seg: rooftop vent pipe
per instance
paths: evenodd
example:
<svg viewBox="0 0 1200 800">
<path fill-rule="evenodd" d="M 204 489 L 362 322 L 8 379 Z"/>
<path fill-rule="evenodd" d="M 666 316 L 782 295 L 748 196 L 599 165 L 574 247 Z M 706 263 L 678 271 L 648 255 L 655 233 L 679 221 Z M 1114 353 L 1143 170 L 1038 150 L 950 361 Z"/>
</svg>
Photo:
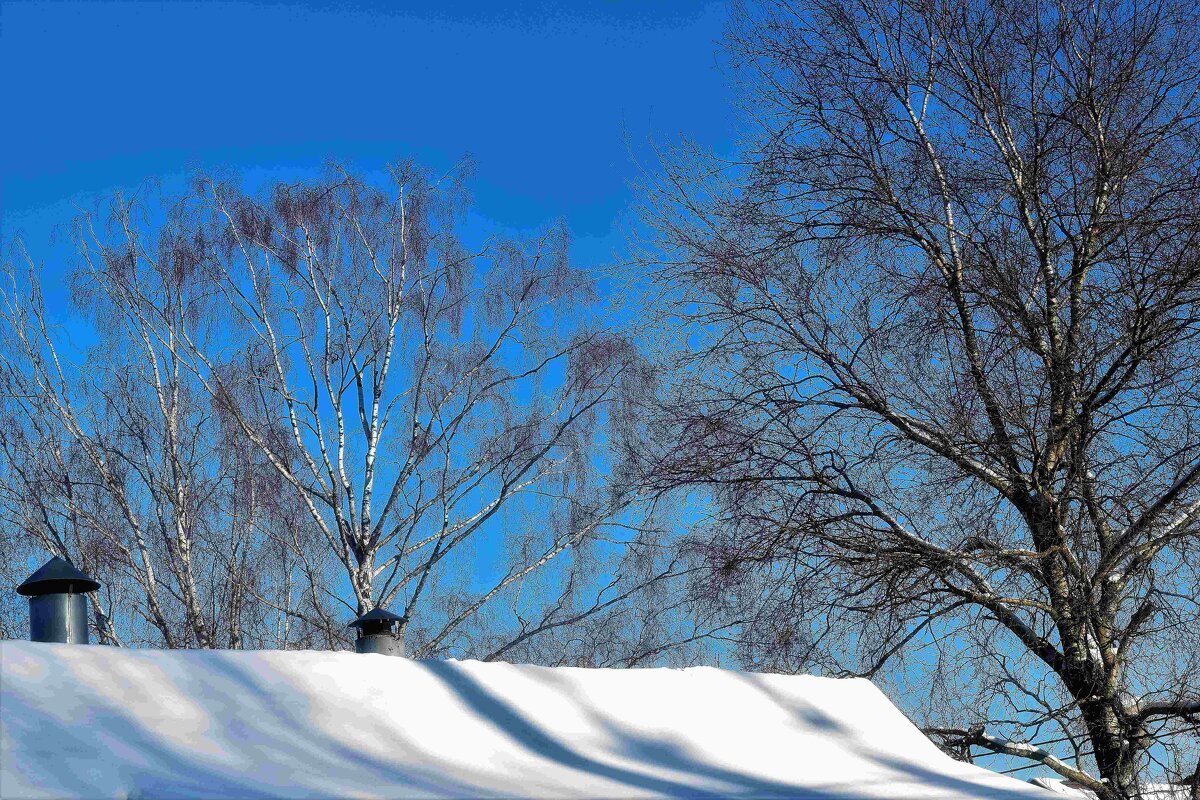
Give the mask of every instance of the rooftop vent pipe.
<svg viewBox="0 0 1200 800">
<path fill-rule="evenodd" d="M 64 559 L 55 556 L 17 587 L 18 593 L 29 598 L 30 610 L 30 641 L 89 644 L 87 604 L 85 594 L 99 589 L 100 584 L 74 567 Z"/>
<path fill-rule="evenodd" d="M 376 608 L 352 622 L 348 626 L 358 628 L 358 637 L 355 643 L 355 652 L 360 653 L 375 653 L 392 656 L 404 656 L 403 633 L 396 632 L 393 627 L 398 622 L 402 622 L 404 618 L 380 608 Z"/>
</svg>

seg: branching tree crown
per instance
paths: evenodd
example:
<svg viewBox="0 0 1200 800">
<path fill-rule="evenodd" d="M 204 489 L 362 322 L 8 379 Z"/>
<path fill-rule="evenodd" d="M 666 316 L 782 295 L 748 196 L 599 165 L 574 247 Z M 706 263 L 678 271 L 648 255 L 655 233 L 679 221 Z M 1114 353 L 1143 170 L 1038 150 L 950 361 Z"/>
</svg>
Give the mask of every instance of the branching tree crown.
<svg viewBox="0 0 1200 800">
<path fill-rule="evenodd" d="M 686 143 L 664 158 L 664 177 L 647 188 L 646 218 L 654 232 L 647 254 L 701 346 L 680 359 L 681 388 L 662 402 L 664 445 L 645 473 L 662 488 L 710 485 L 723 502 L 726 524 L 700 544 L 717 598 L 754 608 L 742 637 L 748 658 L 870 674 L 918 649 L 935 682 L 954 669 L 985 695 L 972 722 L 1004 727 L 1007 737 L 1059 740 L 1052 766 L 1109 798 L 1130 797 L 1156 758 L 1184 777 L 1194 771 L 1200 695 L 1200 186 L 1200 19 L 1192 3 L 808 0 L 740 8 L 730 38 L 743 87 L 748 138 L 736 162 L 719 160 Z M 984 748 L 1002 740 L 964 725 L 961 738 Z"/>
<path fill-rule="evenodd" d="M 0 432 L 6 491 L 2 498 L 10 533 L 73 559 L 124 594 L 96 602 L 98 632 L 109 643 L 121 640 L 109 607 L 133 611 L 145 624 L 135 640 L 175 646 L 346 646 L 348 620 L 381 604 L 403 612 L 410 653 L 570 657 L 570 647 L 547 647 L 563 629 L 605 612 L 663 574 L 622 563 L 629 536 L 604 537 L 635 497 L 605 475 L 600 427 L 645 381 L 635 350 L 596 319 L 589 275 L 568 262 L 566 231 L 557 224 L 528 239 L 493 237 L 469 247 L 462 240 L 466 196 L 461 169 L 442 176 L 405 162 L 373 182 L 336 166 L 315 180 L 273 185 L 252 194 L 227 181 L 198 176 L 189 191 L 159 207 L 142 196 L 116 198 L 106 213 L 86 214 L 74 227 L 79 262 L 69 293 L 94 326 L 98 343 L 76 347 L 47 313 L 35 264 L 19 248 L 7 262 L 0 358 L 5 427 Z"/>
</svg>

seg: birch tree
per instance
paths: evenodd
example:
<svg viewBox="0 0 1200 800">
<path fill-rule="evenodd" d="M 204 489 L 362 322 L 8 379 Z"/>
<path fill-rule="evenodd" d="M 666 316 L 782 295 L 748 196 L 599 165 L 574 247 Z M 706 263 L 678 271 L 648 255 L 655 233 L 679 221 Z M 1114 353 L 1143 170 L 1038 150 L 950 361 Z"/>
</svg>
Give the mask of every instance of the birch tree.
<svg viewBox="0 0 1200 800">
<path fill-rule="evenodd" d="M 1200 25 L 1192 3 L 812 1 L 739 7 L 729 47 L 744 96 L 745 144 L 733 160 L 721 160 L 686 142 L 664 156 L 662 178 L 646 187 L 647 259 L 697 346 L 679 357 L 677 389 L 664 393 L 656 422 L 663 444 L 644 469 L 660 489 L 710 487 L 723 510 L 690 550 L 710 568 L 695 597 L 740 613 L 742 656 L 756 665 L 882 676 L 889 669 L 961 698 L 937 727 L 949 746 L 1033 758 L 1108 798 L 1134 798 L 1147 775 L 1197 782 L 1200 653 L 1197 558 L 1200 542 L 1200 138 Z"/>
<path fill-rule="evenodd" d="M 380 605 L 400 611 L 411 654 L 575 659 L 571 627 L 639 598 L 643 585 L 678 577 L 669 563 L 639 557 L 654 547 L 638 529 L 636 487 L 620 479 L 605 441 L 650 380 L 632 345 L 602 325 L 590 276 L 569 263 L 567 231 L 558 223 L 525 238 L 477 235 L 463 219 L 468 207 L 461 169 L 439 178 L 410 163 L 370 182 L 336 166 L 317 179 L 245 192 L 230 182 L 198 176 L 181 196 L 118 195 L 108 207 L 80 217 L 73 229 L 78 261 L 68 289 L 75 309 L 91 326 L 59 326 L 41 296 L 40 267 L 20 251 L 8 261 L 3 354 L 6 424 L 1 439 L 9 530 L 96 573 L 110 595 L 95 597 L 96 627 L 103 641 L 118 642 L 130 621 L 112 624 L 111 607 L 133 610 L 140 625 L 134 641 L 198 647 L 346 647 L 350 619 Z M 71 331 L 97 342 L 72 342 Z"/>
<path fill-rule="evenodd" d="M 95 345 L 86 351 L 76 348 L 47 312 L 35 264 L 19 246 L 6 262 L 0 380 L 3 390 L 3 426 L 0 430 L 6 538 L 23 538 L 29 555 L 33 548 L 67 558 L 102 581 L 103 591 L 89 596 L 98 640 L 106 644 L 162 644 L 168 647 L 242 647 L 245 628 L 261 622 L 248 617 L 259 609 L 244 602 L 251 564 L 261 559 L 261 504 L 242 502 L 244 470 L 217 471 L 222 445 L 218 425 L 179 356 L 178 344 L 184 331 L 204 327 L 190 302 L 197 282 L 167 238 L 135 260 L 122 255 L 102 262 L 91 260 L 79 276 L 98 276 L 72 287 L 78 313 L 94 326 Z M 151 328 L 123 298 L 135 287 L 163 309 L 164 328 Z M 143 246 L 127 204 L 118 202 L 111 222 L 131 247 Z M 81 242 L 91 234 L 81 227 L 75 231 Z M 238 508 L 231 513 L 231 496 L 239 495 Z M 259 570 L 265 584 L 269 564 Z M 120 624 L 113 618 L 118 609 L 125 620 Z"/>
<path fill-rule="evenodd" d="M 417 656 L 469 644 L 454 638 L 488 603 L 512 593 L 553 563 L 567 583 L 579 580 L 583 548 L 632 498 L 611 486 L 593 485 L 596 426 L 637 380 L 633 351 L 624 341 L 586 323 L 592 296 L 588 277 L 568 263 L 566 231 L 555 225 L 529 240 L 491 238 L 469 247 L 458 238 L 465 190 L 456 174 L 436 180 L 412 164 L 393 168 L 386 191 L 338 168 L 316 182 L 277 185 L 254 197 L 222 182 L 204 179 L 175 209 L 175 235 L 203 276 L 207 303 L 216 308 L 221 337 L 173 331 L 160 301 L 133 288 L 121 299 L 164 345 L 176 349 L 217 413 L 269 468 L 342 571 L 348 593 L 323 584 L 316 590 L 338 598 L 348 619 L 377 606 L 400 605 Z M 127 245 L 97 236 L 88 245 L 109 261 Z M 499 570 L 478 569 L 494 551 Z M 277 609 L 303 619 L 300 609 Z"/>
</svg>

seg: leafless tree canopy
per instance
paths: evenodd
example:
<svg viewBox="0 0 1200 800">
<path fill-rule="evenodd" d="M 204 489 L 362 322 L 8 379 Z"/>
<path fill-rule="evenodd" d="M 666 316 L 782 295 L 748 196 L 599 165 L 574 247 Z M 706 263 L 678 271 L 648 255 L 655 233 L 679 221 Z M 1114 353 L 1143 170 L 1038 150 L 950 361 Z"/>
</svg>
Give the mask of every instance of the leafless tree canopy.
<svg viewBox="0 0 1200 800">
<path fill-rule="evenodd" d="M 334 166 L 321 179 L 249 191 L 208 176 L 160 205 L 139 194 L 74 223 L 78 260 L 66 289 L 83 324 L 65 324 L 43 297 L 42 266 L 17 243 L 5 252 L 0 334 L 0 579 L 38 552 L 63 554 L 105 583 L 92 605 L 101 642 L 179 647 L 345 647 L 347 620 L 381 604 L 402 611 L 411 652 L 608 665 L 694 659 L 725 638 L 747 666 L 865 675 L 923 686 L 930 731 L 965 758 L 988 752 L 1035 759 L 1112 800 L 1131 798 L 1155 775 L 1200 786 L 1200 15 L 1189 0 L 807 0 L 736 6 L 728 44 L 743 94 L 745 136 L 733 161 L 684 143 L 668 152 L 646 190 L 644 251 L 680 352 L 661 388 L 632 345 L 599 322 L 589 274 L 570 265 L 561 225 L 529 238 L 470 238 L 462 179 L 401 163 L 376 182 Z M 692 524 L 701 495 L 716 509 L 675 552 L 662 546 L 665 508 Z M 0 600 L 0 635 L 18 635 L 13 607 Z"/>
<path fill-rule="evenodd" d="M 613 611 L 643 585 L 672 576 L 671 563 L 645 555 L 631 493 L 610 479 L 600 432 L 645 385 L 646 373 L 629 343 L 599 325 L 588 275 L 567 262 L 567 233 L 557 225 L 528 240 L 462 241 L 466 195 L 459 173 L 439 177 L 407 163 L 391 169 L 385 186 L 333 167 L 323 179 L 247 194 L 228 181 L 199 177 L 186 195 L 161 204 L 117 197 L 107 213 L 83 216 L 73 229 L 80 260 L 70 288 L 73 302 L 90 320 L 95 342 L 78 342 L 47 313 L 34 262 L 18 248 L 7 262 L 2 351 L 4 510 L 15 550 L 34 545 L 72 558 L 108 587 L 94 605 L 100 639 L 208 647 L 345 646 L 348 620 L 380 604 L 402 612 L 411 654 L 467 653 L 483 657 L 587 658 L 587 648 L 562 636 L 565 628 Z"/>
<path fill-rule="evenodd" d="M 710 486 L 721 505 L 720 521 L 692 547 L 709 565 L 705 602 L 741 615 L 741 650 L 752 664 L 882 675 L 898 659 L 909 659 L 892 673 L 963 699 L 939 723 L 958 744 L 1036 757 L 1110 798 L 1131 797 L 1144 775 L 1194 775 L 1200 710 L 1200 382 L 1200 41 L 1193 3 L 807 0 L 739 8 L 729 40 L 744 94 L 747 137 L 736 160 L 721 160 L 685 143 L 664 156 L 664 176 L 647 187 L 648 258 L 698 345 L 679 359 L 678 389 L 664 394 L 657 425 L 664 445 L 644 462 L 645 474 L 661 488 Z"/>
</svg>

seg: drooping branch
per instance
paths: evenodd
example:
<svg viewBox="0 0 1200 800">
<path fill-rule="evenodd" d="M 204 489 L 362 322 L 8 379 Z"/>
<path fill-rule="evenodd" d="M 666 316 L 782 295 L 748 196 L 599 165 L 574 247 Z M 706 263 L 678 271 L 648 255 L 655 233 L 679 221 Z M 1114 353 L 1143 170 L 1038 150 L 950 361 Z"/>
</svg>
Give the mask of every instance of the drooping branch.
<svg viewBox="0 0 1200 800">
<path fill-rule="evenodd" d="M 989 734 L 981 724 L 965 729 L 959 728 L 929 727 L 922 729 L 925 734 L 939 739 L 946 747 L 955 748 L 978 746 L 995 753 L 1026 759 L 1040 763 L 1066 778 L 1096 792 L 1100 797 L 1108 797 L 1112 795 L 1106 783 L 1068 764 L 1045 749 L 1028 743 L 1009 740 Z"/>
</svg>

